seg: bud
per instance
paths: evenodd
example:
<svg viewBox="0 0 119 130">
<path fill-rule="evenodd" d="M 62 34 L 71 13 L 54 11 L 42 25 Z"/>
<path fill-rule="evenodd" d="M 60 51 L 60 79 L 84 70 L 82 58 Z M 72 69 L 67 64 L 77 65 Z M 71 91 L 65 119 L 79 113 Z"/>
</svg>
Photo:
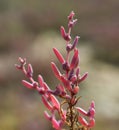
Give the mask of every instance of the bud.
<svg viewBox="0 0 119 130">
<path fill-rule="evenodd" d="M 68 63 L 66 62 L 62 64 L 62 66 L 63 70 L 68 71 L 70 70 L 70 67 Z"/>
<path fill-rule="evenodd" d="M 71 80 L 73 84 L 74 83 L 78 80 L 77 79 L 76 75 L 73 75 L 70 80 L 70 82 Z"/>
<path fill-rule="evenodd" d="M 79 91 L 79 86 L 75 86 L 72 91 L 73 91 L 74 94 L 77 94 Z"/>
<path fill-rule="evenodd" d="M 75 20 L 69 21 L 68 26 L 70 28 L 71 28 L 76 24 L 77 20 L 76 18 Z"/>
<path fill-rule="evenodd" d="M 68 43 L 66 47 L 67 52 L 71 51 L 72 45 L 73 44 Z"/>
</svg>

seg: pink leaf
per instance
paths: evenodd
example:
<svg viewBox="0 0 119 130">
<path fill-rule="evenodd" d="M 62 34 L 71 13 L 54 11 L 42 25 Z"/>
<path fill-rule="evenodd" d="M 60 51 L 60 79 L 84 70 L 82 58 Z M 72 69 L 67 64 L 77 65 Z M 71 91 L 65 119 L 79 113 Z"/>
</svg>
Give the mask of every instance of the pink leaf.
<svg viewBox="0 0 119 130">
<path fill-rule="evenodd" d="M 88 128 L 89 127 L 90 128 L 94 127 L 95 123 L 95 119 L 93 118 L 91 118 L 89 122 Z"/>
<path fill-rule="evenodd" d="M 53 48 L 53 50 L 59 61 L 63 64 L 65 61 L 63 57 L 59 51 L 55 48 Z"/>
<path fill-rule="evenodd" d="M 71 36 L 65 32 L 65 30 L 63 26 L 62 25 L 60 29 L 61 33 L 61 34 L 64 39 L 64 40 L 69 41 L 71 40 Z"/>
<path fill-rule="evenodd" d="M 22 84 L 26 87 L 30 89 L 34 88 L 33 84 L 30 83 L 25 80 L 22 80 Z"/>
<path fill-rule="evenodd" d="M 81 124 L 86 127 L 88 127 L 88 123 L 83 117 L 79 116 L 78 119 Z"/>
<path fill-rule="evenodd" d="M 22 67 L 22 65 L 15 64 L 16 69 L 21 70 L 22 70 L 23 65 Z"/>
<path fill-rule="evenodd" d="M 78 77 L 80 72 L 80 68 L 78 67 L 76 71 L 76 76 Z"/>
<path fill-rule="evenodd" d="M 68 17 L 69 20 L 72 20 L 75 14 L 74 11 L 71 11 L 71 12 Z"/>
<path fill-rule="evenodd" d="M 58 110 L 60 109 L 60 104 L 58 100 L 57 100 L 55 96 L 51 95 L 50 94 L 51 101 L 54 107 Z"/>
<path fill-rule="evenodd" d="M 79 79 L 79 83 L 83 81 L 87 78 L 88 74 L 88 72 L 87 72 Z"/>
<path fill-rule="evenodd" d="M 51 121 L 52 120 L 52 116 L 51 116 L 46 112 L 48 111 L 44 111 L 44 114 L 46 118 L 47 119 Z"/>
<path fill-rule="evenodd" d="M 64 86 L 63 86 L 59 84 L 57 87 L 62 93 L 63 95 L 61 96 L 66 95 L 66 92 Z"/>
<path fill-rule="evenodd" d="M 44 104 L 50 111 L 54 109 L 53 108 L 52 105 L 48 102 L 44 96 L 42 94 L 42 101 Z"/>
<path fill-rule="evenodd" d="M 79 113 L 84 114 L 82 115 L 87 116 L 88 113 L 83 109 L 79 107 L 76 107 L 76 109 L 77 109 Z"/>
<path fill-rule="evenodd" d="M 79 53 L 77 48 L 74 52 L 73 58 L 72 58 L 70 66 L 70 69 L 73 69 L 77 67 L 79 60 Z"/>
<path fill-rule="evenodd" d="M 43 79 L 41 75 L 38 75 L 38 81 L 41 87 L 43 87 L 44 80 Z"/>
<path fill-rule="evenodd" d="M 95 103 L 96 102 L 92 101 L 90 106 L 92 107 L 90 108 L 95 108 Z"/>
<path fill-rule="evenodd" d="M 56 65 L 54 64 L 56 63 L 51 62 L 51 66 L 54 73 L 56 77 L 60 80 L 61 78 L 61 74 Z"/>
<path fill-rule="evenodd" d="M 74 49 L 78 43 L 79 37 L 80 36 L 76 36 L 72 45 L 72 48 L 70 49 Z"/>
<path fill-rule="evenodd" d="M 94 108 L 90 108 L 89 111 L 89 116 L 93 118 L 94 118 L 95 113 L 95 109 Z"/>
<path fill-rule="evenodd" d="M 55 118 L 54 116 L 52 119 L 52 124 L 55 129 L 58 130 L 60 129 L 60 124 L 59 123 Z"/>
<path fill-rule="evenodd" d="M 20 59 L 18 59 L 20 63 L 25 65 L 26 63 L 26 59 L 24 57 L 24 59 L 20 57 L 18 58 Z"/>
<path fill-rule="evenodd" d="M 43 88 L 46 90 L 50 90 L 50 89 L 46 83 L 44 81 L 43 86 Z"/>
<path fill-rule="evenodd" d="M 33 75 L 33 69 L 31 64 L 28 64 L 27 72 L 28 76 L 32 77 Z"/>
<path fill-rule="evenodd" d="M 63 76 L 61 76 L 62 83 L 63 83 L 66 88 L 70 91 L 72 91 L 72 87 L 71 86 L 70 81 L 69 81 Z"/>
</svg>

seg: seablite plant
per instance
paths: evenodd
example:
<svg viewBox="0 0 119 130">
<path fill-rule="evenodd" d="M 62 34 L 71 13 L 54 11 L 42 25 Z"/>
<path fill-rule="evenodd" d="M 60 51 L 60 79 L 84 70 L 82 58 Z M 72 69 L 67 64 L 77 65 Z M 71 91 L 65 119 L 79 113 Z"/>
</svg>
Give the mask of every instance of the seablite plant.
<svg viewBox="0 0 119 130">
<path fill-rule="evenodd" d="M 56 86 L 55 90 L 50 89 L 49 87 L 41 75 L 38 75 L 38 81 L 33 80 L 33 72 L 32 65 L 28 64 L 26 68 L 26 59 L 24 58 L 19 57 L 19 61 L 20 63 L 18 66 L 16 63 L 16 67 L 19 71 L 20 69 L 24 74 L 29 80 L 30 81 L 22 80 L 22 84 L 26 87 L 30 89 L 36 89 L 41 96 L 41 98 L 43 103 L 48 110 L 50 112 L 44 111 L 44 113 L 45 117 L 51 122 L 52 126 L 55 130 L 89 130 L 94 127 L 95 123 L 95 118 L 94 120 L 95 112 L 95 104 L 93 100 L 91 103 L 88 111 L 86 111 L 80 107 L 76 106 L 78 102 L 81 97 L 77 96 L 80 91 L 80 83 L 84 81 L 87 78 L 88 74 L 87 72 L 82 75 L 80 75 L 80 69 L 79 64 L 80 60 L 79 55 L 79 51 L 77 47 L 76 47 L 78 43 L 79 39 L 79 36 L 76 36 L 73 41 L 71 35 L 71 33 L 72 27 L 76 24 L 77 20 L 78 19 L 74 19 L 74 17 L 75 13 L 73 11 L 69 14 L 68 19 L 68 29 L 67 33 L 65 29 L 62 25 L 60 29 L 62 38 L 65 40 L 66 44 L 66 57 L 63 57 L 61 53 L 55 48 L 53 48 L 53 51 L 56 56 L 56 57 L 61 64 L 63 71 L 63 73 L 60 72 L 58 68 L 54 62 L 51 62 L 51 67 L 53 72 L 55 76 L 59 81 L 58 85 Z M 60 97 L 60 102 L 59 100 Z"/>
</svg>

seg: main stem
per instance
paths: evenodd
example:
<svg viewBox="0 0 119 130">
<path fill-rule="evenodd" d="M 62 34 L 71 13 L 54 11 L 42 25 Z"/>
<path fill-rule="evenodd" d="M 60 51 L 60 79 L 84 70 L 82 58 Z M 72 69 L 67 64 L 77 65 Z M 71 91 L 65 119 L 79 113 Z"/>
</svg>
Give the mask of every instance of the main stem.
<svg viewBox="0 0 119 130">
<path fill-rule="evenodd" d="M 70 116 L 70 124 L 71 122 L 70 126 L 70 130 L 73 130 L 74 124 L 74 118 L 73 113 L 74 115 L 73 110 L 73 105 L 71 100 L 74 98 L 74 94 L 71 93 L 71 99 L 69 104 Z"/>
</svg>

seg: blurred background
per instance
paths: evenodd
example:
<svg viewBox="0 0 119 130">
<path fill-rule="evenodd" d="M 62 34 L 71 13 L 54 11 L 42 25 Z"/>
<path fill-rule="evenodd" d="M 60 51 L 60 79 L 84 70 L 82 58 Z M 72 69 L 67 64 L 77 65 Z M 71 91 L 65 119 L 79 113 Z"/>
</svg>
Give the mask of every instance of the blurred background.
<svg viewBox="0 0 119 130">
<path fill-rule="evenodd" d="M 119 13 L 118 15 L 119 7 L 119 1 L 117 0 L 70 0 L 49 0 L 51 1 L 43 0 L 0 0 L 0 130 L 53 130 L 49 121 L 46 121 L 44 117 L 43 112 L 45 108 L 41 102 L 41 99 L 37 92 L 26 89 L 21 83 L 21 80 L 24 79 L 24 75 L 20 72 L 15 69 L 14 64 L 19 62 L 17 60 L 19 56 L 27 58 L 27 62 L 32 64 L 34 69 L 34 77 L 37 81 L 37 76 L 39 73 L 43 75 L 44 79 L 48 84 L 51 88 L 55 88 L 58 82 L 55 78 L 50 68 L 50 62 L 53 61 L 58 65 L 59 63 L 51 50 L 54 46 L 60 50 L 65 56 L 64 45 L 65 47 L 65 41 L 61 38 L 59 29 L 61 25 L 65 26 L 67 29 L 67 16 L 73 9 L 76 14 L 76 18 L 78 18 L 78 22 L 72 31 L 72 37 L 75 37 L 75 35 L 80 35 L 80 38 L 78 46 L 79 47 L 81 60 L 80 59 L 81 74 L 88 70 L 89 76 L 85 82 L 81 84 L 80 88 L 81 90 L 79 94 L 82 98 L 78 105 L 87 110 L 92 99 L 96 102 L 96 125 L 94 130 L 119 130 L 119 35 Z"/>
</svg>

